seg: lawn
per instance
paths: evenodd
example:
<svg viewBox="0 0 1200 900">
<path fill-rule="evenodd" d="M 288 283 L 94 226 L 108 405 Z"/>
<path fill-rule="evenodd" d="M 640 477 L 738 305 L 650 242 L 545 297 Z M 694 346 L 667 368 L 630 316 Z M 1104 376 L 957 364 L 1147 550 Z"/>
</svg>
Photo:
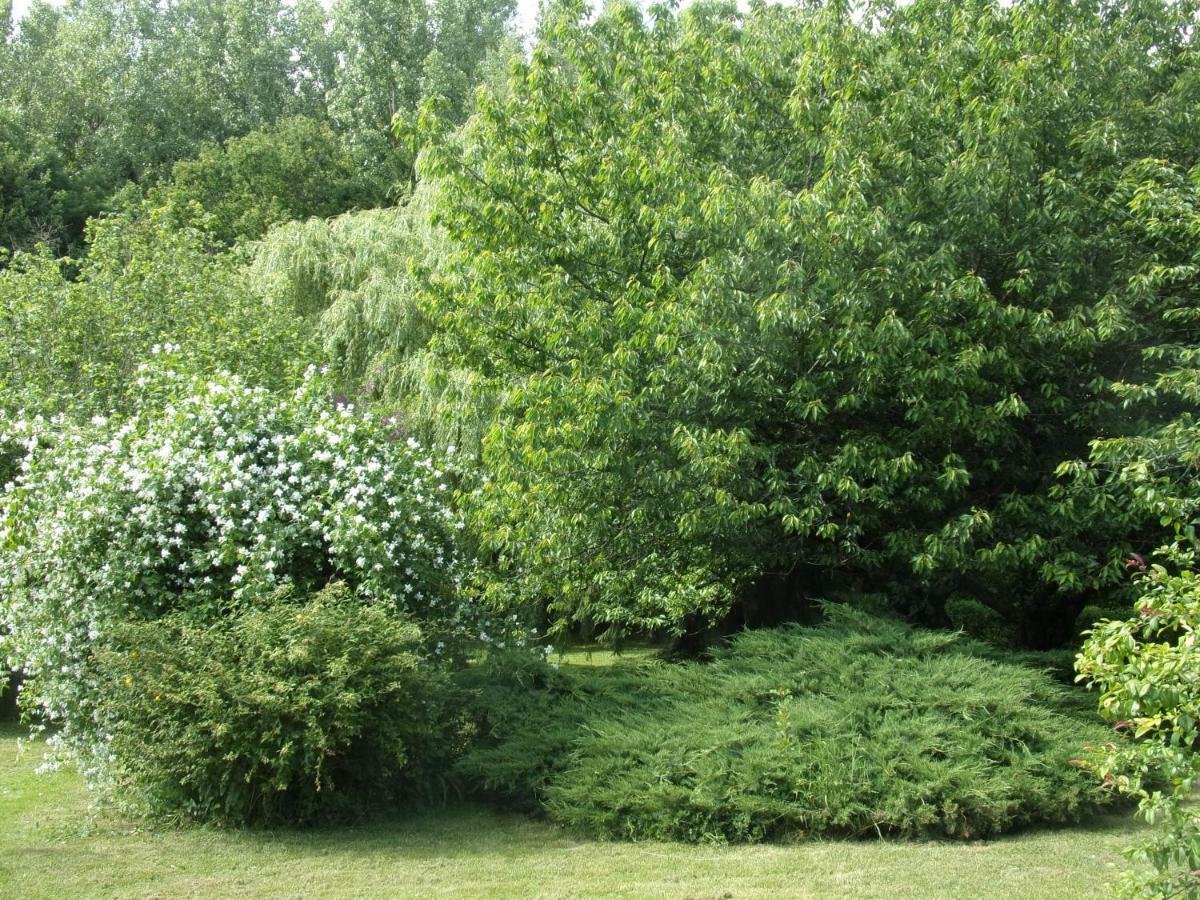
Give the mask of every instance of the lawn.
<svg viewBox="0 0 1200 900">
<path fill-rule="evenodd" d="M 0 726 L 0 896 L 17 898 L 146 897 L 514 897 L 746 898 L 751 897 L 1010 898 L 1092 898 L 1105 896 L 1106 886 L 1123 862 L 1117 853 L 1136 829 L 1125 817 L 1105 817 L 1080 828 L 1037 831 L 999 840 L 962 844 L 923 842 L 824 842 L 754 847 L 582 842 L 549 825 L 476 807 L 458 806 L 397 821 L 331 830 L 292 832 L 224 832 L 203 828 L 153 829 L 90 809 L 87 794 L 75 774 L 34 775 L 39 748 L 18 755 L 16 726 Z"/>
</svg>

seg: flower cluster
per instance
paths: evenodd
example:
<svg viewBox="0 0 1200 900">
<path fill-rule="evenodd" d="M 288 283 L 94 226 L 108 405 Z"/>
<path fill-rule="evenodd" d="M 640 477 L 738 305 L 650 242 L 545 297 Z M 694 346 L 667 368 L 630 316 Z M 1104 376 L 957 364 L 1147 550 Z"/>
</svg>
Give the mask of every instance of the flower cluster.
<svg viewBox="0 0 1200 900">
<path fill-rule="evenodd" d="M 114 723 L 106 721 L 103 699 L 110 686 L 99 683 L 90 661 L 116 622 L 153 620 L 175 612 L 211 620 L 287 584 L 301 593 L 342 581 L 365 603 L 390 605 L 420 621 L 432 652 L 451 657 L 497 627 L 461 590 L 464 568 L 456 534 L 463 526 L 451 507 L 451 473 L 413 441 L 399 437 L 395 427 L 349 405 L 333 404 L 315 372 L 287 399 L 226 376 L 191 383 L 168 371 L 148 370 L 142 374 L 155 401 L 119 425 L 97 420 L 82 428 L 58 430 L 48 442 L 41 425 L 5 422 L 6 446 L 20 445 L 26 453 L 17 476 L 0 499 L 0 545 L 6 556 L 0 571 L 0 626 L 10 664 L 25 671 L 32 700 L 49 720 L 63 723 L 60 745 L 79 761 L 102 769 Z"/>
</svg>

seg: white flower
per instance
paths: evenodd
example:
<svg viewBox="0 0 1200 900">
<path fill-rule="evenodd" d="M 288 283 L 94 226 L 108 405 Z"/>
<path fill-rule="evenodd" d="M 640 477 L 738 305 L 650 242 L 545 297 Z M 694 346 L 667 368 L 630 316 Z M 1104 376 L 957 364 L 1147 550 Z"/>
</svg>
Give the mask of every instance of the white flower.
<svg viewBox="0 0 1200 900">
<path fill-rule="evenodd" d="M 87 742 L 87 766 L 103 770 L 109 724 L 82 655 L 126 609 L 154 615 L 163 607 L 160 591 L 185 587 L 212 597 L 246 592 L 252 570 L 284 583 L 298 578 L 293 559 L 305 566 L 324 553 L 326 564 L 355 559 L 358 591 L 365 601 L 398 597 L 438 641 L 439 654 L 453 636 L 512 644 L 516 624 L 494 625 L 492 617 L 455 596 L 435 596 L 424 581 L 424 574 L 440 566 L 448 585 L 461 586 L 463 565 L 450 526 L 461 528 L 449 505 L 441 467 L 412 440 L 396 445 L 364 411 L 343 408 L 331 415 L 321 390 L 307 386 L 281 402 L 228 376 L 214 375 L 167 411 L 114 424 L 94 422 L 94 429 L 112 429 L 102 440 L 73 436 L 65 425 L 29 427 L 18 435 L 27 455 L 9 492 L 20 494 L 33 539 L 14 562 L 19 575 L 0 566 L 0 594 L 5 595 L 5 629 L 27 648 L 26 669 L 47 674 L 43 714 L 66 725 L 64 745 L 77 750 Z M 38 586 L 37 602 L 48 615 L 31 616 L 34 603 L 13 595 L 17 581 Z M 0 541 L 9 542 L 14 525 L 0 525 Z M 64 586 L 88 583 L 86 597 Z M 43 427 L 55 431 L 54 442 L 41 437 Z M 159 352 L 174 352 L 178 345 L 160 345 Z M 336 458 L 338 480 L 328 478 Z"/>
</svg>

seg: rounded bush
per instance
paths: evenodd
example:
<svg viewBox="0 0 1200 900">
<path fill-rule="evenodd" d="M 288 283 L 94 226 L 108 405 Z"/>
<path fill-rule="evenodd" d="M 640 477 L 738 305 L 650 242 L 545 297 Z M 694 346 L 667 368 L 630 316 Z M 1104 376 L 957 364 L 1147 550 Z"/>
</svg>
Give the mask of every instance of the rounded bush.
<svg viewBox="0 0 1200 900">
<path fill-rule="evenodd" d="M 984 837 L 1032 823 L 1072 821 L 1110 801 L 1110 795 L 1071 762 L 1087 740 L 1104 741 L 1105 731 L 1072 706 L 1071 695 L 1037 670 L 986 659 L 993 651 L 948 632 L 921 631 L 833 607 L 824 626 L 744 632 L 711 663 L 552 671 L 520 666 L 506 681 L 502 672 L 479 675 L 481 730 L 494 738 L 466 755 L 460 769 L 483 791 L 541 807 L 554 819 L 591 835 L 629 839 L 758 841 L 794 836 L 903 836 Z"/>
<path fill-rule="evenodd" d="M 87 428 L 59 430 L 49 441 L 39 429 L 29 430 L 19 474 L 0 502 L 0 545 L 7 551 L 0 575 L 0 628 L 10 665 L 27 673 L 23 704 L 61 728 L 53 740 L 95 780 L 102 780 L 112 760 L 111 744 L 120 724 L 115 705 L 107 702 L 114 685 L 95 661 L 103 651 L 120 649 L 123 627 L 185 614 L 190 621 L 217 623 L 251 598 L 288 585 L 301 597 L 338 581 L 359 601 L 408 614 L 421 624 L 433 655 L 450 656 L 457 640 L 479 632 L 472 607 L 459 599 L 461 563 L 446 471 L 394 425 L 332 401 L 314 374 L 291 396 L 281 398 L 228 376 L 194 382 L 161 370 L 142 375 L 143 407 L 118 427 L 98 420 Z"/>
<path fill-rule="evenodd" d="M 362 605 L 344 585 L 334 585 L 310 597 L 295 598 L 287 588 L 255 601 L 214 622 L 199 622 L 179 613 L 158 621 L 125 625 L 115 630 L 123 649 L 101 652 L 98 669 L 114 685 L 107 702 L 116 726 L 110 743 L 113 779 L 121 799 L 136 810 L 230 824 L 298 823 L 422 799 L 435 789 L 457 746 L 455 727 L 458 719 L 448 674 L 424 659 L 419 628 L 386 604 Z"/>
</svg>

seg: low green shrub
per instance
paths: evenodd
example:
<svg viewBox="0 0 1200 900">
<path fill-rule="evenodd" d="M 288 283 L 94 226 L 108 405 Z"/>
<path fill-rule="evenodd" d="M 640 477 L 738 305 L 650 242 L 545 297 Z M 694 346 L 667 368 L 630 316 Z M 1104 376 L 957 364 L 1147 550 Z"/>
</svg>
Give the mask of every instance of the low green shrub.
<svg viewBox="0 0 1200 900">
<path fill-rule="evenodd" d="M 458 765 L 467 783 L 511 803 L 542 807 L 552 818 L 594 836 L 636 839 L 756 841 L 803 835 L 874 835 L 984 837 L 1032 823 L 1071 821 L 1110 802 L 1110 795 L 1070 761 L 1088 740 L 1103 740 L 1105 731 L 1089 721 L 1069 691 L 1034 669 L 986 658 L 996 652 L 951 633 L 916 630 L 850 609 L 831 607 L 823 626 L 743 632 L 710 663 L 557 670 L 530 662 L 490 664 L 468 674 L 477 697 L 481 739 Z"/>
<path fill-rule="evenodd" d="M 236 612 L 209 623 L 181 614 L 118 628 L 112 646 L 99 657 L 100 677 L 109 683 L 108 706 L 117 724 L 111 741 L 113 785 L 119 798 L 139 811 L 230 824 L 300 823 L 425 799 L 440 787 L 459 742 L 457 729 L 462 720 L 446 670 L 424 658 L 420 630 L 391 604 L 363 604 L 343 585 L 334 585 L 308 597 L 294 597 L 287 588 L 245 604 Z"/>
</svg>

